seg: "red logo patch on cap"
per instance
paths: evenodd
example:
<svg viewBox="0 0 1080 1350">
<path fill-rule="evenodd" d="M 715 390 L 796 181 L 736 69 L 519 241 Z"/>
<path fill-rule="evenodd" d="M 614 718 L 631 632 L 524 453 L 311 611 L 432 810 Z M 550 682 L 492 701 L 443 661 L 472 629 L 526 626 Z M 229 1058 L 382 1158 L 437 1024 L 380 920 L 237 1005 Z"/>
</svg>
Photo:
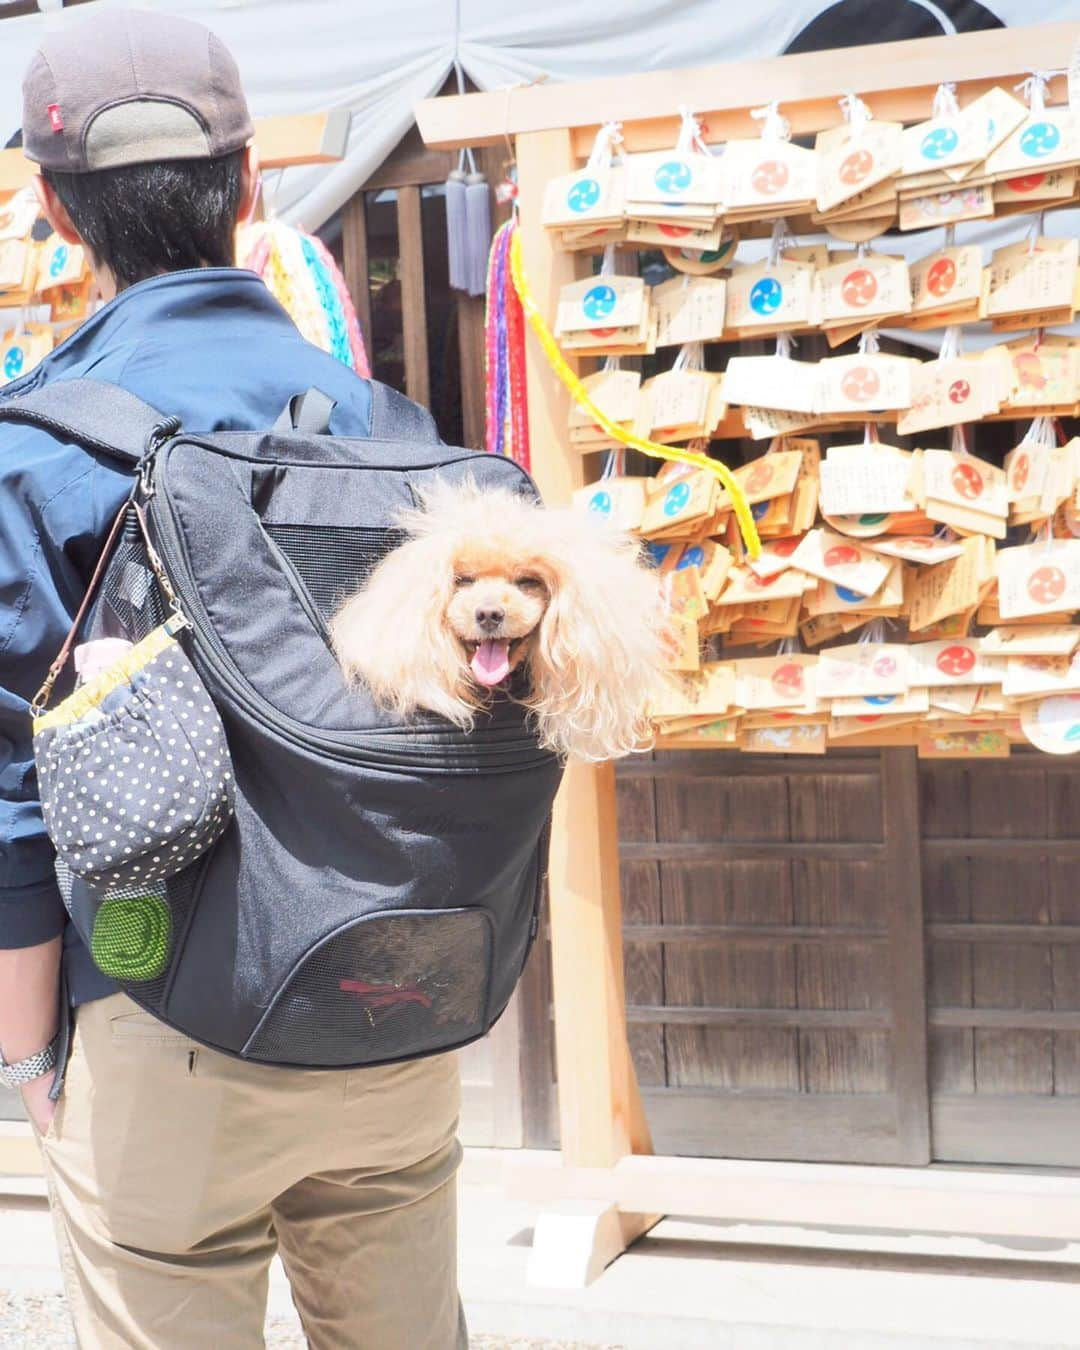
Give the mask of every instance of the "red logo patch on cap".
<svg viewBox="0 0 1080 1350">
<path fill-rule="evenodd" d="M 64 132 L 64 124 L 60 108 L 58 104 L 50 104 L 47 109 L 51 126 L 54 133 Z"/>
</svg>

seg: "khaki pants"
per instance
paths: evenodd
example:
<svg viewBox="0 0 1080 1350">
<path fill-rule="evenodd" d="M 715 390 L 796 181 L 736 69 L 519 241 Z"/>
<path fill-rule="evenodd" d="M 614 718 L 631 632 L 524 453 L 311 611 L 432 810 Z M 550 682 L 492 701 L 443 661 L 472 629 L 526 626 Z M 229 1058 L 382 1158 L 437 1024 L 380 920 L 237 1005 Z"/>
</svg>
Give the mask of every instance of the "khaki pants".
<svg viewBox="0 0 1080 1350">
<path fill-rule="evenodd" d="M 241 1062 L 196 1045 L 117 995 L 79 1008 L 72 1056 L 55 1120 L 42 1141 L 67 1290 L 81 1350 L 245 1350 L 262 1346 L 269 1262 L 280 1251 L 309 1343 L 316 1350 L 463 1350 L 467 1341 L 456 1285 L 456 1174 L 461 1152 L 455 1133 L 460 1096 L 455 1055 L 351 1072 L 282 1070 Z"/>
</svg>

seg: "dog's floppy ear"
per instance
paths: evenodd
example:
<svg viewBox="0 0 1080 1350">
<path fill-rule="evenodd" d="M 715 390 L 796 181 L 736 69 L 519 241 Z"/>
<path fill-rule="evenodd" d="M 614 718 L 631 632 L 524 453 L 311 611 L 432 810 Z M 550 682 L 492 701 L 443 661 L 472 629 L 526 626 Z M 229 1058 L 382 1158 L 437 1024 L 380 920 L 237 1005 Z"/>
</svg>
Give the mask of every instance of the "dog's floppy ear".
<svg viewBox="0 0 1080 1350">
<path fill-rule="evenodd" d="M 637 542 L 578 512 L 550 511 L 549 570 L 550 602 L 540 625 L 537 645 L 530 662 L 532 689 L 527 702 L 533 712 L 541 741 L 563 755 L 592 761 L 621 757 L 647 745 L 650 735 L 649 708 L 662 674 L 662 617 L 656 573 L 642 564 Z"/>
<path fill-rule="evenodd" d="M 467 669 L 460 646 L 444 621 L 452 592 L 453 570 L 445 537 L 430 536 L 410 539 L 386 557 L 375 570 L 366 587 L 344 604 L 331 622 L 331 643 L 348 680 L 365 683 L 377 705 L 407 719 L 423 708 L 431 711 L 467 729 L 472 726 L 474 705 Z"/>
</svg>

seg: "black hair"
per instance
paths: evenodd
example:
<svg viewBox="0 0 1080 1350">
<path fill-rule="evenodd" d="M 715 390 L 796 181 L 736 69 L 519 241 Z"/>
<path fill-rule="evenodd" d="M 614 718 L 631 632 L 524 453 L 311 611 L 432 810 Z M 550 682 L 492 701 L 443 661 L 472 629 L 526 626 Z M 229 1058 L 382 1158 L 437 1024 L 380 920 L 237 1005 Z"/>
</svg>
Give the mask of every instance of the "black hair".
<svg viewBox="0 0 1080 1350">
<path fill-rule="evenodd" d="M 204 266 L 234 266 L 234 236 L 241 201 L 243 151 L 211 159 L 184 159 L 118 167 L 79 174 L 43 170 L 96 264 L 108 268 L 120 290 L 152 276 Z"/>
</svg>

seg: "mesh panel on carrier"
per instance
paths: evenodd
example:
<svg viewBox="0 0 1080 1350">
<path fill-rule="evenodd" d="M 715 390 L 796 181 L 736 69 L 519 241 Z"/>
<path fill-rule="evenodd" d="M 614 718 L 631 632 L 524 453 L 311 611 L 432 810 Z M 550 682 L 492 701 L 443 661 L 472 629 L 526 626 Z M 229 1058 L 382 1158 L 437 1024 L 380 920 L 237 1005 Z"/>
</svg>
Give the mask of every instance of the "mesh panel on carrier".
<svg viewBox="0 0 1080 1350">
<path fill-rule="evenodd" d="M 328 938 L 302 961 L 271 1006 L 244 1051 L 250 1058 L 271 1060 L 294 1059 L 317 1065 L 376 1063 L 406 1054 L 420 1054 L 455 1045 L 480 1034 L 486 1028 L 486 1008 L 491 960 L 491 934 L 488 919 L 478 910 L 379 915 L 360 920 Z"/>
<path fill-rule="evenodd" d="M 364 584 L 380 561 L 405 540 L 403 531 L 349 526 L 316 526 L 264 523 L 263 528 L 292 564 L 322 617 L 328 621 L 343 601 Z"/>
</svg>

